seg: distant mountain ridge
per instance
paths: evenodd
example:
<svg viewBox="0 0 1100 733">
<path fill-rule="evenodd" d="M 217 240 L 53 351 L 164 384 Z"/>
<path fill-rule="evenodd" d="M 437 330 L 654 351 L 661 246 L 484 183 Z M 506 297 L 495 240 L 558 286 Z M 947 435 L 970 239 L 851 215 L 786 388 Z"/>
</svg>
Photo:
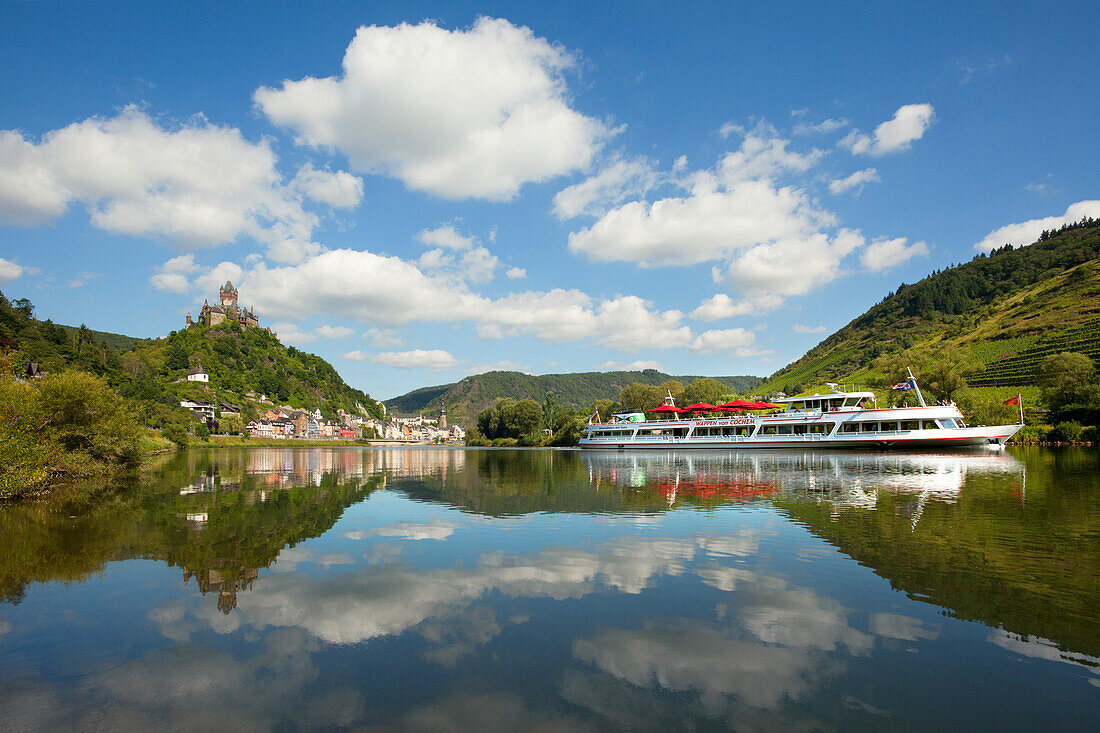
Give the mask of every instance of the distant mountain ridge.
<svg viewBox="0 0 1100 733">
<path fill-rule="evenodd" d="M 559 405 L 576 409 L 590 405 L 597 399 L 616 399 L 623 388 L 636 382 L 658 385 L 671 380 L 679 381 L 687 385 L 699 376 L 676 376 L 651 369 L 640 371 L 621 371 L 534 375 L 513 371 L 493 371 L 467 377 L 455 383 L 420 388 L 383 402 L 391 413 L 416 413 L 426 410 L 437 410 L 445 402 L 449 420 L 471 419 L 499 398 L 523 399 L 527 398 L 542 402 L 548 392 L 553 393 Z M 742 375 L 715 377 L 735 391 L 741 393 L 752 389 L 761 381 L 759 377 Z"/>
<path fill-rule="evenodd" d="M 793 392 L 829 381 L 840 382 L 857 381 L 874 386 L 884 377 L 874 371 L 875 358 L 915 347 L 957 346 L 977 368 L 968 381 L 975 386 L 1034 386 L 1038 365 L 1047 354 L 1077 350 L 1100 362 L 1100 221 L 1089 219 L 1046 233 L 1035 244 L 1014 248 L 1008 245 L 899 288 L 799 358 L 764 380 L 760 390 Z"/>
</svg>

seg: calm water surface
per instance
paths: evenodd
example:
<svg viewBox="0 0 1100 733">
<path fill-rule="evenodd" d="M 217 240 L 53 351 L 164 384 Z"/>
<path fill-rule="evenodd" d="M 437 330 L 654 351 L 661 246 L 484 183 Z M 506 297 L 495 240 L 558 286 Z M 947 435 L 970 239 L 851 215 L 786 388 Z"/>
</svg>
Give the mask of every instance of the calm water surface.
<svg viewBox="0 0 1100 733">
<path fill-rule="evenodd" d="M 1100 716 L 1100 464 L 1094 451 L 1017 450 L 1007 454 L 666 453 L 335 448 L 198 450 L 168 459 L 133 485 L 107 488 L 93 501 L 70 500 L 61 492 L 45 502 L 0 507 L 0 729 L 298 730 L 303 729 L 447 730 L 1093 729 Z"/>
</svg>

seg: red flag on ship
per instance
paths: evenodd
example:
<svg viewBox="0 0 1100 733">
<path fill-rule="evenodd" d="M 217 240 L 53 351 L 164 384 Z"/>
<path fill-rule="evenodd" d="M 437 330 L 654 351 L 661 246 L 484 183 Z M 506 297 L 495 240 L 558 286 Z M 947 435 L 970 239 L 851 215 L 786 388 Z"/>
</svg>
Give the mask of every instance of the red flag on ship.
<svg viewBox="0 0 1100 733">
<path fill-rule="evenodd" d="M 1016 396 L 1002 402 L 1005 405 L 1020 405 L 1020 397 Z"/>
</svg>

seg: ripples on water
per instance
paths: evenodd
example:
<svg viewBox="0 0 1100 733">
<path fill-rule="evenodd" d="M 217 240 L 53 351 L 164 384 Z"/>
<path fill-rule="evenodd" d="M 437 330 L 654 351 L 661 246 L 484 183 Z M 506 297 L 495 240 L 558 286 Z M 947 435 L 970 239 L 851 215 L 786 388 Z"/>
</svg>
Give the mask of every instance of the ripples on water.
<svg viewBox="0 0 1100 733">
<path fill-rule="evenodd" d="M 132 485 L 103 488 L 91 499 L 70 499 L 63 490 L 45 502 L 0 507 L 0 729 L 249 729 L 545 730 L 1090 728 L 1100 710 L 1100 484 L 1095 452 L 1023 450 L 1008 454 L 662 453 L 424 449 L 235 449 L 191 452 L 167 460 Z"/>
</svg>

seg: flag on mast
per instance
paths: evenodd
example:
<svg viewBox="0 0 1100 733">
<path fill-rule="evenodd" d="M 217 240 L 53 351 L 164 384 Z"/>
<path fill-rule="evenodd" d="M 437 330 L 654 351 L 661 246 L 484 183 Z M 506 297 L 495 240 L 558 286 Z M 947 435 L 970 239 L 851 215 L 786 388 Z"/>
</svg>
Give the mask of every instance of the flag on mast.
<svg viewBox="0 0 1100 733">
<path fill-rule="evenodd" d="M 1005 405 L 1020 405 L 1020 396 L 1018 395 L 1002 402 Z"/>
</svg>

